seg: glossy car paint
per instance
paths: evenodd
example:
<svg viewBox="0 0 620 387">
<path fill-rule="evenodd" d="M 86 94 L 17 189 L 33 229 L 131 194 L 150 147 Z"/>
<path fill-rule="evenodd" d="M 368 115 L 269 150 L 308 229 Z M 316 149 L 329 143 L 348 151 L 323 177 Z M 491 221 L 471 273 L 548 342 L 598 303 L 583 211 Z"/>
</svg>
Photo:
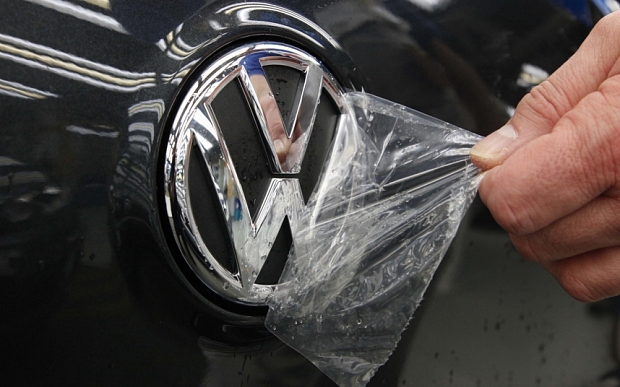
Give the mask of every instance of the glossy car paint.
<svg viewBox="0 0 620 387">
<path fill-rule="evenodd" d="M 564 10 L 545 1 L 454 0 L 450 1 L 361 0 L 271 1 L 267 4 L 230 1 L 0 0 L 0 338 L 0 378 L 4 385 L 84 385 L 325 386 L 331 383 L 301 356 L 273 338 L 260 326 L 264 308 L 246 308 L 204 296 L 178 262 L 179 252 L 164 222 L 162 182 L 162 149 L 184 85 L 201 65 L 229 47 L 262 40 L 280 41 L 300 47 L 318 57 L 346 89 L 362 89 L 485 135 L 505 122 L 518 100 L 573 53 L 589 29 Z M 400 373 L 409 366 L 405 358 L 419 349 L 406 340 L 373 381 L 372 385 L 396 385 Z M 423 307 L 407 332 L 413 332 L 426 315 Z M 426 303 L 433 306 L 433 288 Z M 483 224 L 482 215 L 471 224 Z"/>
</svg>

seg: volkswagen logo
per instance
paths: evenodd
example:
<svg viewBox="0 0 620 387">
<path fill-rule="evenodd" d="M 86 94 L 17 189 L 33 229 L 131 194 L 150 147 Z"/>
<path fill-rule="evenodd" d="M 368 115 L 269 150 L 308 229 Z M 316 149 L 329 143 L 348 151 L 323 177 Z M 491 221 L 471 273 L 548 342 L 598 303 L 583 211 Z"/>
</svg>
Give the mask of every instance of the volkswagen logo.
<svg viewBox="0 0 620 387">
<path fill-rule="evenodd" d="M 295 253 L 295 235 L 307 200 L 318 179 L 341 113 L 343 91 L 329 71 L 313 56 L 297 48 L 282 43 L 254 43 L 232 49 L 207 65 L 190 86 L 173 122 L 167 147 L 164 174 L 166 210 L 178 246 L 195 275 L 210 289 L 230 301 L 248 305 L 262 305 L 275 287 L 288 256 Z"/>
</svg>

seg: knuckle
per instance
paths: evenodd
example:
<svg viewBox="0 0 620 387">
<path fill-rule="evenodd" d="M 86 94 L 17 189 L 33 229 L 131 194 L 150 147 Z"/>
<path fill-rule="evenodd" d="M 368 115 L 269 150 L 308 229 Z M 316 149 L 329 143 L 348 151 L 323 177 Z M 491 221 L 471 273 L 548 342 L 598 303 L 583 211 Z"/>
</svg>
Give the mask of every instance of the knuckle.
<svg viewBox="0 0 620 387">
<path fill-rule="evenodd" d="M 620 103 L 620 74 L 617 74 L 610 77 L 601 83 L 598 90 L 605 99 L 605 102 L 612 107 L 617 107 Z"/>
<path fill-rule="evenodd" d="M 531 111 L 538 117 L 544 119 L 544 124 L 550 127 L 562 117 L 571 107 L 567 104 L 568 99 L 564 94 L 563 89 L 557 86 L 549 80 L 545 80 L 540 84 L 532 89 L 521 101 L 516 111 Z"/>
<path fill-rule="evenodd" d="M 529 261 L 536 262 L 543 262 L 547 260 L 547 254 L 545 250 L 540 245 L 535 237 L 531 236 L 523 236 L 511 234 L 510 236 L 512 244 L 522 257 Z"/>
<path fill-rule="evenodd" d="M 520 235 L 525 235 L 534 231 L 534 223 L 528 207 L 514 201 L 504 199 L 495 209 L 495 211 L 492 211 L 495 216 L 498 223 L 507 231 L 511 234 Z"/>
<path fill-rule="evenodd" d="M 613 37 L 615 34 L 620 33 L 620 14 L 616 13 L 611 13 L 600 19 L 595 25 L 592 30 L 590 34 L 596 36 L 598 36 L 605 39 L 609 39 L 609 37 Z"/>
<path fill-rule="evenodd" d="M 572 265 L 568 265 L 558 274 L 557 279 L 564 290 L 572 297 L 581 302 L 594 302 L 602 299 L 606 296 L 597 287 L 594 282 L 585 277 L 583 274 L 576 272 Z"/>
<path fill-rule="evenodd" d="M 615 216 L 608 216 L 608 213 L 604 213 L 599 216 L 600 222 L 605 225 L 604 230 L 606 230 L 605 234 L 609 235 L 613 238 L 620 235 L 620 220 Z M 613 203 L 614 205 L 614 210 L 613 214 L 618 214 L 620 210 L 620 202 L 617 201 Z"/>
<path fill-rule="evenodd" d="M 578 108 L 565 115 L 562 122 L 564 128 L 571 128 L 565 133 L 570 133 L 570 155 L 565 162 L 573 164 L 573 168 L 581 177 L 578 181 L 577 190 L 583 197 L 596 197 L 617 183 L 620 170 L 620 128 L 617 123 L 620 122 L 620 77 L 613 79 L 614 85 L 610 85 L 610 79 L 606 80 L 600 87 L 599 91 L 591 93 Z M 608 91 L 611 89 L 618 89 L 617 95 L 613 94 L 617 91 Z"/>
<path fill-rule="evenodd" d="M 510 234 L 519 235 L 525 235 L 538 230 L 534 219 L 540 216 L 541 212 L 535 206 L 532 199 L 531 186 L 522 184 L 505 184 L 504 182 L 511 179 L 511 173 L 502 173 L 498 169 L 496 173 L 491 173 L 483 180 L 479 190 L 480 196 L 482 200 L 491 212 L 494 218 L 500 226 Z"/>
<path fill-rule="evenodd" d="M 596 124 L 598 128 L 604 128 L 604 132 L 600 135 L 606 140 L 601 148 L 602 159 L 601 166 L 607 172 L 613 173 L 614 183 L 620 174 L 620 125 L 617 124 L 620 122 L 620 75 L 617 75 L 604 81 L 599 88 L 600 101 L 596 101 L 596 106 L 597 117 Z"/>
<path fill-rule="evenodd" d="M 529 261 L 536 262 L 541 262 L 541 258 L 537 248 L 534 245 L 534 243 L 531 238 L 525 236 L 510 234 L 510 240 L 515 249 L 521 254 L 521 256 Z"/>
</svg>

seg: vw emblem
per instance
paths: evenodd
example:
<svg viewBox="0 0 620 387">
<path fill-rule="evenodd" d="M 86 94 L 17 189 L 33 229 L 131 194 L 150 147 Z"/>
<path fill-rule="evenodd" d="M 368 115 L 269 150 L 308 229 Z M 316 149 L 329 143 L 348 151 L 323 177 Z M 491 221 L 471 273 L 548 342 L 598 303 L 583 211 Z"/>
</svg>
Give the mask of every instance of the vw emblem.
<svg viewBox="0 0 620 387">
<path fill-rule="evenodd" d="M 164 183 L 167 214 L 178 246 L 185 260 L 199 279 L 210 289 L 230 301 L 250 305 L 262 305 L 277 283 L 287 257 L 294 252 L 296 231 L 307 200 L 316 183 L 342 110 L 343 91 L 330 73 L 316 58 L 297 48 L 279 43 L 253 43 L 231 50 L 207 66 L 190 86 L 173 122 L 166 152 Z"/>
</svg>

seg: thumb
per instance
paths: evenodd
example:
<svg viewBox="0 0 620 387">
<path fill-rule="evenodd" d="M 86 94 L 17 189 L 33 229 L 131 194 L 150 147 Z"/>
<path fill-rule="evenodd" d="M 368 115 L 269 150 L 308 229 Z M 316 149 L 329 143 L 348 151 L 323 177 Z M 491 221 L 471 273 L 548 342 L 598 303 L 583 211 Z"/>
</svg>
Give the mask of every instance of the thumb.
<svg viewBox="0 0 620 387">
<path fill-rule="evenodd" d="M 570 59 L 545 81 L 533 89 L 519 103 L 513 116 L 507 124 L 478 143 L 471 150 L 471 158 L 474 164 L 484 171 L 501 164 L 523 145 L 540 136 L 550 133 L 560 118 L 574 107 L 587 95 L 597 90 L 599 86 L 610 74 L 620 55 L 618 33 L 620 22 L 620 13 L 611 14 L 599 21 L 577 52 Z"/>
</svg>

